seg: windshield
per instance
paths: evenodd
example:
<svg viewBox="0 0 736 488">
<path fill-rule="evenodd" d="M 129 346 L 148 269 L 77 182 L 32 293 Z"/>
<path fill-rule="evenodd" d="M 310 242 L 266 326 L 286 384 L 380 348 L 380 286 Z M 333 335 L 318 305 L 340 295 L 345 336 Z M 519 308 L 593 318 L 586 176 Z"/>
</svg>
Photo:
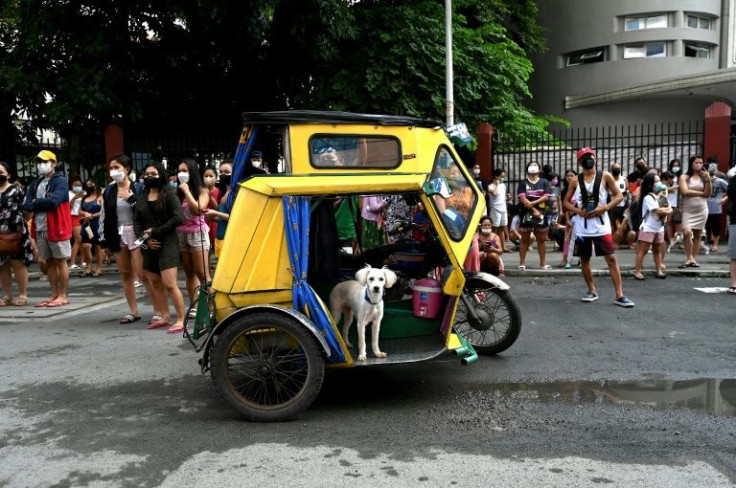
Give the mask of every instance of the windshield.
<svg viewBox="0 0 736 488">
<path fill-rule="evenodd" d="M 474 183 L 466 179 L 451 152 L 445 147 L 441 147 L 438 151 L 431 179 L 443 177 L 449 182 L 450 195 L 446 198 L 439 194 L 433 196 L 432 200 L 441 217 L 444 224 L 453 240 L 461 240 L 471 224 L 470 220 L 477 200 L 476 192 L 471 187 Z"/>
</svg>

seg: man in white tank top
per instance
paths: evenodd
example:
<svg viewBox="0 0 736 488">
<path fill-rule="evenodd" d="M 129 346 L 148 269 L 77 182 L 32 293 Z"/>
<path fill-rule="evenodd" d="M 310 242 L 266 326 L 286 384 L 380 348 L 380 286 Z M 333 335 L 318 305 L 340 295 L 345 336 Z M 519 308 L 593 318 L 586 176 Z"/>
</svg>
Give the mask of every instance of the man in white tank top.
<svg viewBox="0 0 736 488">
<path fill-rule="evenodd" d="M 588 146 L 577 151 L 577 161 L 582 170 L 578 178 L 571 180 L 563 205 L 565 209 L 578 216 L 574 219 L 575 249 L 574 254 L 581 259 L 583 276 L 589 291 L 580 300 L 584 302 L 592 302 L 598 299 L 590 263 L 594 248 L 596 255 L 603 256 L 607 263 L 616 294 L 615 304 L 627 308 L 634 307 L 634 303 L 624 295 L 621 276 L 614 249 L 610 219 L 608 213 L 622 201 L 623 197 L 611 174 L 605 171 L 598 173 L 596 166 L 597 162 L 595 152 Z M 580 189 L 581 179 L 585 189 Z M 609 202 L 609 193 L 612 197 Z"/>
</svg>

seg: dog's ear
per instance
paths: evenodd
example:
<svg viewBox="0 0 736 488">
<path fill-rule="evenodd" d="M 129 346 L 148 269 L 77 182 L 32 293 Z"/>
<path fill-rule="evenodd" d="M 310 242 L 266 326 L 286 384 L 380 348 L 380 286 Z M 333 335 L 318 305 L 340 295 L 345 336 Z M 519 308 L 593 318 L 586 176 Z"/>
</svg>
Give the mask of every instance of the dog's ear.
<svg viewBox="0 0 736 488">
<path fill-rule="evenodd" d="M 397 275 L 391 270 L 384 266 L 383 268 L 382 268 L 386 282 L 385 288 L 390 288 L 395 284 L 397 279 Z"/>
<path fill-rule="evenodd" d="M 356 272 L 355 277 L 358 282 L 362 285 L 365 285 L 367 281 L 368 275 L 372 268 L 370 265 L 366 265 L 365 267 L 360 270 Z"/>
</svg>

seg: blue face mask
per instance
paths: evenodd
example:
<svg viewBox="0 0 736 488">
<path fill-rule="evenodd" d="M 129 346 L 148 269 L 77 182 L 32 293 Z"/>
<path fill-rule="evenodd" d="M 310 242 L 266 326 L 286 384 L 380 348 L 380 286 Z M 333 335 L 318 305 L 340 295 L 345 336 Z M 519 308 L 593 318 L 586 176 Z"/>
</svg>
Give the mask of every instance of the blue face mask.
<svg viewBox="0 0 736 488">
<path fill-rule="evenodd" d="M 168 184 L 170 188 L 174 189 L 178 188 L 178 182 L 176 181 L 169 181 Z"/>
<path fill-rule="evenodd" d="M 666 186 L 662 183 L 661 182 L 657 182 L 654 186 L 654 191 L 658 193 L 663 191 L 666 190 Z"/>
</svg>

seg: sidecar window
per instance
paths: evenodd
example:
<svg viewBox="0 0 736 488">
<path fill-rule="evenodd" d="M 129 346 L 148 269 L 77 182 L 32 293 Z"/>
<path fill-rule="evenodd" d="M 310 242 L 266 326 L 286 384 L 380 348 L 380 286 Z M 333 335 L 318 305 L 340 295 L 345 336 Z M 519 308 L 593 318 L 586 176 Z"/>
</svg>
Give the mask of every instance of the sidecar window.
<svg viewBox="0 0 736 488">
<path fill-rule="evenodd" d="M 445 198 L 438 194 L 433 196 L 432 200 L 442 219 L 443 223 L 447 229 L 452 239 L 458 241 L 462 239 L 471 224 L 470 220 L 477 202 L 477 196 L 471 185 L 475 183 L 468 180 L 461 170 L 459 164 L 447 147 L 441 146 L 437 153 L 431 179 L 443 177 L 448 181 L 451 192 L 449 197 Z"/>
<path fill-rule="evenodd" d="M 310 158 L 312 166 L 316 168 L 357 168 L 392 169 L 398 167 L 401 163 L 401 147 L 400 142 L 396 137 L 382 136 L 374 136 L 322 134 L 317 134 L 310 139 Z"/>
</svg>

